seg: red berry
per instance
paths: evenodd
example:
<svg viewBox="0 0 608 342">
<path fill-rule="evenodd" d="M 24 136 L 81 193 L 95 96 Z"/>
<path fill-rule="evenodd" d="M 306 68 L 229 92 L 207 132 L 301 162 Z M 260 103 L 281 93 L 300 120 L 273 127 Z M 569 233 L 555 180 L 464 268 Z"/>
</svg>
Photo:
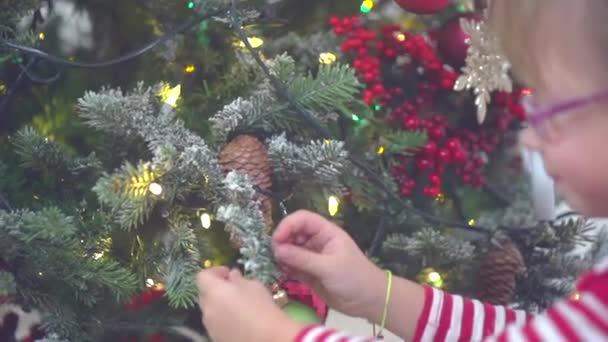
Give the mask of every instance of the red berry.
<svg viewBox="0 0 608 342">
<path fill-rule="evenodd" d="M 410 189 L 414 189 L 416 186 L 416 181 L 412 179 L 408 179 L 403 182 L 404 186 Z"/>
<path fill-rule="evenodd" d="M 384 50 L 386 48 L 386 44 L 384 42 L 380 41 L 381 42 L 376 43 L 376 48 L 379 50 Z"/>
<path fill-rule="evenodd" d="M 412 195 L 413 191 L 412 189 L 406 188 L 402 188 L 401 191 L 401 195 L 405 197 L 410 197 Z"/>
<path fill-rule="evenodd" d="M 422 158 L 417 160 L 416 161 L 416 168 L 420 171 L 432 168 L 433 164 L 430 159 Z"/>
<path fill-rule="evenodd" d="M 462 179 L 465 184 L 470 184 L 472 181 L 472 176 L 468 174 L 466 174 L 462 176 Z"/>
<path fill-rule="evenodd" d="M 432 140 L 440 140 L 444 137 L 444 133 L 445 134 L 443 129 L 439 127 L 434 127 L 430 129 L 429 128 L 428 134 Z"/>
<path fill-rule="evenodd" d="M 446 145 L 448 149 L 452 152 L 454 152 L 460 150 L 461 148 L 460 140 L 459 140 L 455 138 L 450 138 L 452 139 L 449 139 Z"/>
<path fill-rule="evenodd" d="M 361 57 L 367 56 L 369 53 L 368 49 L 364 47 L 360 47 L 357 51 L 357 54 Z"/>
<path fill-rule="evenodd" d="M 140 300 L 143 305 L 147 305 L 151 303 L 154 298 L 151 292 L 152 291 L 144 291 L 140 296 Z"/>
<path fill-rule="evenodd" d="M 164 342 L 167 340 L 163 337 L 164 336 L 160 334 L 156 334 L 152 336 L 146 341 L 149 342 Z"/>
<path fill-rule="evenodd" d="M 419 128 L 420 122 L 420 120 L 415 116 L 411 115 L 407 117 L 406 118 L 403 123 L 404 128 L 408 130 L 415 130 Z"/>
<path fill-rule="evenodd" d="M 397 52 L 392 48 L 388 48 L 384 50 L 384 52 L 385 56 L 389 58 L 395 58 L 397 56 Z"/>
<path fill-rule="evenodd" d="M 440 191 L 441 190 L 437 187 L 426 187 L 423 189 L 423 193 L 428 196 L 431 197 L 436 197 L 439 195 Z"/>
<path fill-rule="evenodd" d="M 427 142 L 423 148 L 423 153 L 430 156 L 434 156 L 437 152 L 438 149 L 437 145 L 438 144 L 434 141 L 431 140 Z"/>
<path fill-rule="evenodd" d="M 372 72 L 367 72 L 364 74 L 364 78 L 366 82 L 371 82 L 375 80 L 376 80 L 376 74 Z"/>
<path fill-rule="evenodd" d="M 350 18 L 348 17 L 344 17 L 346 18 L 342 18 L 342 20 L 341 24 L 346 27 L 351 26 L 352 23 Z"/>
<path fill-rule="evenodd" d="M 377 83 L 372 86 L 372 90 L 374 93 L 379 94 L 384 93 L 385 89 L 383 84 L 381 83 Z"/>
<path fill-rule="evenodd" d="M 431 184 L 435 186 L 439 186 L 441 183 L 441 176 L 437 174 L 432 174 L 429 176 L 429 180 Z"/>
<path fill-rule="evenodd" d="M 442 163 L 446 163 L 450 162 L 451 158 L 451 154 L 449 150 L 445 149 L 443 149 L 439 151 L 437 155 L 437 159 Z"/>
<path fill-rule="evenodd" d="M 340 19 L 336 16 L 331 16 L 329 19 L 329 24 L 332 26 L 336 26 L 340 24 Z"/>
<path fill-rule="evenodd" d="M 343 35 L 345 32 L 344 28 L 340 26 L 335 26 L 334 29 L 335 34 L 338 35 Z"/>
<path fill-rule="evenodd" d="M 452 159 L 457 163 L 461 163 L 465 161 L 466 161 L 467 155 L 465 151 L 461 149 L 458 150 L 454 152 L 453 151 Z"/>
<path fill-rule="evenodd" d="M 361 70 L 363 68 L 364 64 L 364 62 L 360 59 L 355 59 L 353 62 L 353 67 L 357 70 Z"/>
</svg>

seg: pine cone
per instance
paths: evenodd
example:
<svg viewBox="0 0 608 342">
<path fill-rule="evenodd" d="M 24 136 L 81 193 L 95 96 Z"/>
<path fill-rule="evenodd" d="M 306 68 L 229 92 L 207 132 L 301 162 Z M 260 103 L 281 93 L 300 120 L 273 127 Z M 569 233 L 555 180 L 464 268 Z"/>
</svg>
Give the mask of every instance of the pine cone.
<svg viewBox="0 0 608 342">
<path fill-rule="evenodd" d="M 235 138 L 222 149 L 219 160 L 220 164 L 225 172 L 236 170 L 249 176 L 251 182 L 261 190 L 270 191 L 272 186 L 271 164 L 265 147 L 262 142 L 253 136 L 247 135 L 240 135 Z M 270 198 L 258 192 L 258 196 L 268 232 L 272 229 L 273 222 L 272 215 L 272 203 Z"/>
<path fill-rule="evenodd" d="M 484 302 L 496 305 L 508 305 L 512 300 L 515 292 L 517 276 L 524 271 L 525 267 L 523 258 L 517 246 L 512 241 L 504 241 L 502 244 L 491 249 L 482 255 L 479 274 L 479 293 L 478 298 Z"/>
</svg>

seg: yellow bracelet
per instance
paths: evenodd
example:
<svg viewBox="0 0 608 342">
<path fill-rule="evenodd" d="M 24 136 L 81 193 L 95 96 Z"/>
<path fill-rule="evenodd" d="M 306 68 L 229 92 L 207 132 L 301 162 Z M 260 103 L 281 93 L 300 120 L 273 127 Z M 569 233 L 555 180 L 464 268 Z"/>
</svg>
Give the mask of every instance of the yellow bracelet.
<svg viewBox="0 0 608 342">
<path fill-rule="evenodd" d="M 393 275 L 391 271 L 387 269 L 388 280 L 386 293 L 385 298 L 384 308 L 381 322 L 380 326 L 379 331 L 376 337 L 382 337 L 382 333 L 385 327 L 386 321 L 388 314 L 388 310 L 390 299 L 392 289 L 392 285 Z"/>
</svg>

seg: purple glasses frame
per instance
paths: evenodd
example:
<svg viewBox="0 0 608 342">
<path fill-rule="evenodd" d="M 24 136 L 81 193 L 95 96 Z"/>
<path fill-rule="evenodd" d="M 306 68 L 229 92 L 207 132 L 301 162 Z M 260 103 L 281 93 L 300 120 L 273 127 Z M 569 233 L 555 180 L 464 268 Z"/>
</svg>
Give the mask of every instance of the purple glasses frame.
<svg viewBox="0 0 608 342">
<path fill-rule="evenodd" d="M 522 97 L 522 105 L 528 114 L 528 118 L 527 120 L 530 124 L 541 137 L 545 135 L 544 131 L 542 128 L 544 123 L 548 120 L 560 114 L 567 112 L 599 102 L 608 100 L 608 90 L 607 90 L 585 97 L 566 101 L 542 108 L 538 108 L 530 102 L 534 95 L 529 95 Z"/>
</svg>

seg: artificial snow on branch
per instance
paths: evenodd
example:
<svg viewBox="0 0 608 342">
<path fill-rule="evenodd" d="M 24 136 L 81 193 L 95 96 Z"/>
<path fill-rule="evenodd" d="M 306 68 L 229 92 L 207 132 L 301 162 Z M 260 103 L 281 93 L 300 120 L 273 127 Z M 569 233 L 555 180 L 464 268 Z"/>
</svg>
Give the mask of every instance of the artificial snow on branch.
<svg viewBox="0 0 608 342">
<path fill-rule="evenodd" d="M 244 266 L 246 275 L 252 275 L 267 285 L 273 284 L 278 279 L 278 271 L 274 262 L 270 237 L 266 232 L 266 225 L 259 203 L 255 198 L 256 194 L 247 176 L 231 170 L 223 181 L 226 197 L 226 204 L 219 207 L 217 211 L 217 219 L 224 222 L 228 230 L 234 233 L 241 245 L 240 249 L 242 256 L 241 262 Z"/>
<path fill-rule="evenodd" d="M 423 258 L 431 256 L 436 260 L 447 263 L 456 262 L 460 262 L 472 259 L 475 254 L 475 248 L 471 243 L 463 239 L 452 236 L 433 228 L 428 227 L 421 229 L 410 236 L 400 235 L 400 234 L 389 236 L 383 246 L 385 249 L 405 251 L 408 256 Z"/>
<path fill-rule="evenodd" d="M 342 188 L 340 178 L 348 164 L 348 152 L 345 150 L 343 142 L 331 140 L 323 141 L 312 141 L 308 145 L 300 146 L 288 141 L 284 134 L 271 138 L 268 142 L 268 153 L 274 169 L 274 174 L 286 180 L 298 181 L 310 184 L 318 185 L 330 192 L 334 193 Z"/>
</svg>

